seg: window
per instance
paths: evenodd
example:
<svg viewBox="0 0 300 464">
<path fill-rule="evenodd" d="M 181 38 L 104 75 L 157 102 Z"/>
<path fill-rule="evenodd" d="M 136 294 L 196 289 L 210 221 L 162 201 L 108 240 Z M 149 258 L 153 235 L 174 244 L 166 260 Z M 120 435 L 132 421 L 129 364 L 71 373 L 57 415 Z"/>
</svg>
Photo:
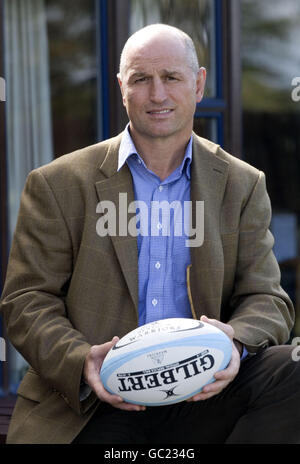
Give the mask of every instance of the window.
<svg viewBox="0 0 300 464">
<path fill-rule="evenodd" d="M 283 3 L 279 0 L 271 0 L 267 3 L 256 0 L 242 0 L 242 51 L 243 127 L 244 159 L 266 173 L 267 185 L 273 208 L 272 232 L 275 238 L 274 250 L 282 270 L 282 284 L 294 301 L 297 315 L 295 333 L 300 335 L 300 289 L 299 285 L 300 267 L 299 249 L 300 213 L 300 173 L 299 169 L 300 157 L 300 135 L 299 131 L 300 119 L 300 102 L 293 99 L 292 93 L 294 88 L 292 84 L 293 79 L 299 75 L 299 37 L 300 5 L 298 0 L 287 0 Z"/>
<path fill-rule="evenodd" d="M 107 65 L 110 70 L 111 81 L 109 90 L 110 94 L 110 103 L 117 109 L 112 116 L 111 112 L 106 115 L 110 121 L 110 134 L 115 135 L 123 129 L 127 122 L 127 115 L 121 103 L 120 93 L 115 77 L 118 71 L 119 59 L 123 46 L 129 35 L 145 25 L 159 22 L 169 24 L 180 28 L 189 34 L 194 40 L 199 60 L 199 64 L 207 69 L 207 79 L 205 97 L 198 106 L 195 115 L 195 131 L 200 135 L 226 146 L 230 149 L 230 141 L 225 128 L 225 114 L 228 110 L 229 106 L 225 99 L 230 93 L 226 91 L 225 72 L 230 70 L 230 66 L 225 67 L 225 61 L 223 56 L 230 44 L 230 39 L 223 45 L 223 38 L 226 32 L 225 25 L 229 22 L 230 10 L 219 0 L 210 0 L 182 2 L 181 0 L 154 0 L 150 2 L 146 0 L 114 0 L 108 9 L 108 30 L 112 32 L 115 40 L 108 57 Z"/>
<path fill-rule="evenodd" d="M 2 172 L 1 187 L 7 196 L 8 207 L 6 212 L 4 196 L 1 196 L 1 213 L 3 218 L 7 214 L 8 230 L 7 238 L 2 246 L 9 249 L 18 213 L 20 197 L 28 174 L 32 169 L 49 162 L 55 157 L 96 142 L 102 135 L 101 119 L 102 115 L 101 102 L 99 98 L 100 74 L 97 28 L 98 20 L 97 7 L 99 2 L 92 0 L 73 0 L 71 9 L 69 0 L 5 0 L 3 17 L 5 45 L 3 50 L 7 100 L 6 105 L 6 157 L 2 167 L 7 168 L 7 178 Z M 3 368 L 3 381 L 13 394 L 16 390 L 27 368 L 27 364 L 11 345 L 8 345 L 8 361 Z M 6 220 L 1 223 L 1 237 L 6 231 Z"/>
<path fill-rule="evenodd" d="M 72 7 L 69 0 L 45 0 L 45 10 L 47 26 L 49 49 L 49 75 L 51 90 L 51 115 L 53 131 L 53 152 L 56 157 L 91 144 L 102 138 L 100 119 L 101 115 L 101 106 L 98 111 L 99 100 L 97 95 L 100 61 L 98 57 L 96 4 L 94 0 L 80 0 L 72 1 Z"/>
<path fill-rule="evenodd" d="M 218 0 L 124 0 L 4 0 L 0 0 L 0 7 L 4 7 L 0 22 L 5 40 L 0 43 L 0 57 L 5 65 L 5 76 L 7 84 L 7 102 L 0 107 L 1 117 L 6 118 L 6 130 L 1 126 L 0 138 L 5 148 L 5 157 L 1 158 L 1 223 L 2 279 L 4 279 L 6 262 L 18 212 L 20 197 L 28 173 L 36 167 L 49 162 L 54 158 L 82 147 L 115 135 L 124 129 L 127 119 L 116 77 L 118 72 L 120 53 L 130 33 L 142 26 L 154 22 L 164 22 L 181 28 L 191 35 L 195 42 L 200 64 L 207 68 L 208 76 L 205 97 L 197 107 L 194 128 L 198 134 L 220 143 L 229 151 L 240 144 L 239 123 L 239 90 L 232 82 L 238 82 L 239 72 L 239 54 L 237 50 L 239 23 L 237 3 Z M 3 378 L 0 383 L 11 392 L 15 392 L 27 366 L 23 358 L 9 345 L 8 363 L 2 363 Z M 227 129 L 234 121 L 235 132 Z"/>
<path fill-rule="evenodd" d="M 148 24 L 157 23 L 165 23 L 182 29 L 192 37 L 195 44 L 196 49 L 200 66 L 204 66 L 207 70 L 207 77 L 205 99 L 198 107 L 195 117 L 195 131 L 199 134 L 217 142 L 220 134 L 216 128 L 219 122 L 218 116 L 214 118 L 213 115 L 204 115 L 204 108 L 209 105 L 214 106 L 214 99 L 217 98 L 219 90 L 217 84 L 217 67 L 219 64 L 216 59 L 216 4 L 214 0 L 205 0 L 201 2 L 194 0 L 187 2 L 183 2 L 180 0 L 152 0 L 150 4 L 148 0 L 131 0 L 129 7 L 130 14 L 129 27 L 129 35 Z M 208 120 L 201 120 L 207 116 Z"/>
</svg>

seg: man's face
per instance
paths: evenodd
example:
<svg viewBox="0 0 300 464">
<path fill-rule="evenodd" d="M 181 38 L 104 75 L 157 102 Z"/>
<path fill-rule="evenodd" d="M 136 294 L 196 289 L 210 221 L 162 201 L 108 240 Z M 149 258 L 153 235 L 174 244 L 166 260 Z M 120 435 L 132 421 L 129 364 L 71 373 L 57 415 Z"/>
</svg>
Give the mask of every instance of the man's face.
<svg viewBox="0 0 300 464">
<path fill-rule="evenodd" d="M 148 139 L 170 137 L 174 135 L 190 136 L 193 126 L 193 119 L 196 103 L 201 101 L 203 95 L 205 83 L 205 68 L 200 68 L 197 77 L 190 67 L 185 46 L 177 37 L 164 36 L 150 39 L 139 45 L 131 46 L 127 53 L 126 66 L 123 76 L 118 78 L 123 98 L 123 102 L 128 114 L 132 135 L 136 134 Z"/>
</svg>

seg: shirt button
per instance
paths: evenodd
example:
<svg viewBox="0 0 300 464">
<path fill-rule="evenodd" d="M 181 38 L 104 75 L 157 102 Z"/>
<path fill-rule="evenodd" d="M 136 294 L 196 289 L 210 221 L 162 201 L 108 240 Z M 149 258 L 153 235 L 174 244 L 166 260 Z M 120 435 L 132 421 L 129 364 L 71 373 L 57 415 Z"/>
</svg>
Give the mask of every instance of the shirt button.
<svg viewBox="0 0 300 464">
<path fill-rule="evenodd" d="M 158 269 L 161 267 L 161 263 L 160 262 L 156 262 L 155 266 L 157 270 Z"/>
<path fill-rule="evenodd" d="M 161 184 L 159 187 L 159 191 L 162 192 L 164 188 Z"/>
<path fill-rule="evenodd" d="M 138 157 L 138 163 L 141 164 L 142 162 Z"/>
<path fill-rule="evenodd" d="M 160 230 L 162 229 L 162 224 L 160 223 L 157 224 L 157 229 Z"/>
<path fill-rule="evenodd" d="M 157 299 L 153 298 L 155 299 L 152 299 L 152 305 L 155 306 L 156 306 L 158 302 Z"/>
</svg>

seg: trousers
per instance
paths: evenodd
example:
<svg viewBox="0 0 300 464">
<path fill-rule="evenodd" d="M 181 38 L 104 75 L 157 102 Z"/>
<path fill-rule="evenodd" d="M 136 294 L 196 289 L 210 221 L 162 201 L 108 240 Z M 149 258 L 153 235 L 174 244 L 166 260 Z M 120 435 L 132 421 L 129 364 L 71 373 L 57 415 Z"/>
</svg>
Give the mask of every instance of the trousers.
<svg viewBox="0 0 300 464">
<path fill-rule="evenodd" d="M 293 360 L 292 352 L 295 347 L 285 345 L 270 347 L 242 361 L 238 375 L 224 390 L 210 399 L 196 402 L 185 402 L 157 407 L 149 407 L 144 411 L 122 411 L 102 402 L 88 423 L 72 443 L 115 444 L 237 444 L 300 444 L 300 362 Z"/>
</svg>

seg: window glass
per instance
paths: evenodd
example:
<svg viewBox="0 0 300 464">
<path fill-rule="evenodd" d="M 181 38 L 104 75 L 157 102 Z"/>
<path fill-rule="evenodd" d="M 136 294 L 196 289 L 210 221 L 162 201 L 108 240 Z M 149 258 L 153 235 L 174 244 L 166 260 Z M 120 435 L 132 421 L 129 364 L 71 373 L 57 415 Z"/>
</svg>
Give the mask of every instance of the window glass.
<svg viewBox="0 0 300 464">
<path fill-rule="evenodd" d="M 97 17 L 94 0 L 16 0 L 5 0 L 4 5 L 4 47 L 6 95 L 7 185 L 9 246 L 15 227 L 21 194 L 28 174 L 31 170 L 49 162 L 55 157 L 93 143 L 100 137 L 98 114 L 101 114 L 97 97 L 97 89 L 99 74 L 99 56 L 96 37 L 96 27 Z M 17 351 L 9 343 L 8 358 L 10 391 L 14 393 L 27 368 L 27 364 Z"/>
<path fill-rule="evenodd" d="M 97 79 L 99 75 L 99 59 L 96 41 L 96 13 L 94 0 L 45 0 L 46 8 L 49 50 L 52 117 L 54 150 L 55 156 L 61 155 L 96 142 L 101 133 L 97 133 Z"/>
<path fill-rule="evenodd" d="M 44 0 L 30 0 L 21 2 L 17 0 L 6 0 L 4 4 L 4 43 L 5 77 L 7 85 L 6 120 L 6 152 L 7 174 L 8 222 L 8 241 L 10 245 L 16 222 L 21 194 L 28 174 L 31 170 L 51 161 L 53 157 L 51 117 L 51 107 L 48 50 L 47 24 Z M 10 389 L 14 392 L 27 367 L 22 357 L 9 344 L 8 355 L 9 367 Z"/>
<path fill-rule="evenodd" d="M 297 315 L 295 333 L 300 334 L 300 263 L 299 252 L 300 198 L 300 100 L 300 60 L 299 55 L 300 25 L 300 4 L 298 0 L 271 0 L 264 2 L 257 0 L 242 0 L 242 64 L 243 132 L 244 156 L 246 160 L 266 173 L 267 185 L 273 208 L 272 231 L 275 237 L 275 253 L 279 261 L 282 273 L 282 283 L 294 301 Z"/>
<path fill-rule="evenodd" d="M 194 129 L 195 133 L 202 137 L 203 137 L 212 141 L 216 143 L 220 143 L 218 139 L 218 122 L 217 118 L 211 117 L 205 117 L 200 118 L 195 118 L 194 123 Z"/>
<path fill-rule="evenodd" d="M 207 70 L 206 97 L 216 97 L 215 38 L 215 4 L 214 0 L 191 0 L 187 1 L 177 0 L 130 0 L 130 34 L 146 25 L 156 23 L 165 23 L 177 27 L 181 29 L 191 36 L 195 44 L 200 66 L 204 66 Z"/>
</svg>

